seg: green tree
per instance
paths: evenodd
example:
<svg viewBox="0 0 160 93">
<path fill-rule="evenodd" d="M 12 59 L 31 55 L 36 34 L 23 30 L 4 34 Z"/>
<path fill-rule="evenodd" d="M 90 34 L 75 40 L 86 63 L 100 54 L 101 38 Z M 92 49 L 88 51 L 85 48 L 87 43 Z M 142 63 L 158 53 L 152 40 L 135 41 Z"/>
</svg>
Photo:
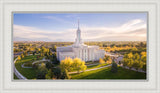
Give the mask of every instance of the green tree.
<svg viewBox="0 0 160 93">
<path fill-rule="evenodd" d="M 52 79 L 53 73 L 51 69 L 50 68 L 45 76 L 45 79 Z"/>
<path fill-rule="evenodd" d="M 61 79 L 70 79 L 70 77 L 67 70 L 65 70 L 62 74 Z"/>
<path fill-rule="evenodd" d="M 59 79 L 61 78 L 61 69 L 58 67 L 54 69 L 53 68 L 54 78 Z"/>
<path fill-rule="evenodd" d="M 116 73 L 118 71 L 118 67 L 116 63 L 113 61 L 112 65 L 111 70 L 112 73 Z"/>
<path fill-rule="evenodd" d="M 142 69 L 145 71 L 146 71 L 146 64 L 144 64 Z"/>
<path fill-rule="evenodd" d="M 46 68 L 49 69 L 51 69 L 53 66 L 53 64 L 49 62 L 46 63 Z"/>
<path fill-rule="evenodd" d="M 40 63 L 42 64 L 38 67 L 37 79 L 45 79 L 45 76 L 47 72 L 47 69 L 44 63 Z"/>
</svg>

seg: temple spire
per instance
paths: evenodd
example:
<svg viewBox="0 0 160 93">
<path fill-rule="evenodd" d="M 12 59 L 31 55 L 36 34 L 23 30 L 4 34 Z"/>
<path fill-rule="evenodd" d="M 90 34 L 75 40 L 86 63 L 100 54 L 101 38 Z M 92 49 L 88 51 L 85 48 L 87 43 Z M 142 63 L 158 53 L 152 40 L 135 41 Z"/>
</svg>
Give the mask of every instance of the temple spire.
<svg viewBox="0 0 160 93">
<path fill-rule="evenodd" d="M 78 20 L 78 30 L 79 28 L 79 18 Z"/>
</svg>

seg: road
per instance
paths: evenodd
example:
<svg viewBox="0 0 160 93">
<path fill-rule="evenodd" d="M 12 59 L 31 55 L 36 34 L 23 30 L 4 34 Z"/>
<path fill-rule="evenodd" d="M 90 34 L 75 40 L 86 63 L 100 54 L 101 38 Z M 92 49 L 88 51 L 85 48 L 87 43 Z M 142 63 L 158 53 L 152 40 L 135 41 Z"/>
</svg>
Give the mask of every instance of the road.
<svg viewBox="0 0 160 93">
<path fill-rule="evenodd" d="M 27 78 L 22 75 L 16 68 L 15 65 L 16 60 L 17 62 L 17 57 L 14 61 L 14 72 L 17 77 L 17 78 L 25 80 L 27 80 Z"/>
</svg>

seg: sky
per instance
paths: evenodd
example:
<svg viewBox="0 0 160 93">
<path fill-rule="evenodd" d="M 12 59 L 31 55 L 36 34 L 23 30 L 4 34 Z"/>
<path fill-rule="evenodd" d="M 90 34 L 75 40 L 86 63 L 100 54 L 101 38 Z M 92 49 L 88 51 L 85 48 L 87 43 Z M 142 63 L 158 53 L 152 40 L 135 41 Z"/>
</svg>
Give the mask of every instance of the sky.
<svg viewBox="0 0 160 93">
<path fill-rule="evenodd" d="M 76 32 L 78 23 L 77 23 L 79 19 L 82 40 L 85 42 L 86 41 L 146 41 L 147 37 L 147 13 L 16 13 L 14 14 L 13 15 L 13 40 L 16 41 L 39 41 L 60 42 L 74 42 L 76 37 Z"/>
</svg>

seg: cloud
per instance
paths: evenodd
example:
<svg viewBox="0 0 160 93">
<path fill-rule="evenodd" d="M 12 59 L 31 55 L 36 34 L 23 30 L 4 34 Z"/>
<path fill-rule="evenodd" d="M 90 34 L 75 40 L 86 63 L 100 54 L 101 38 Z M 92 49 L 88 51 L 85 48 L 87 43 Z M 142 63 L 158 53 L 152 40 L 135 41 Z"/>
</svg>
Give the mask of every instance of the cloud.
<svg viewBox="0 0 160 93">
<path fill-rule="evenodd" d="M 42 18 L 53 20 L 56 21 L 63 23 L 73 23 L 71 22 L 66 20 L 53 16 L 45 16 L 43 17 Z"/>
<path fill-rule="evenodd" d="M 88 27 L 84 26 L 80 27 L 82 35 L 82 39 L 85 41 L 108 41 L 106 40 L 113 41 L 122 41 L 126 40 L 137 41 L 142 41 L 146 40 L 147 31 L 146 27 L 146 23 L 142 20 L 138 19 L 134 20 L 132 20 L 118 27 Z M 18 25 L 14 25 L 14 40 L 16 41 L 21 40 L 25 40 L 39 41 L 37 40 L 46 41 L 74 41 L 76 37 L 76 30 L 78 29 L 72 29 L 74 28 L 63 30 L 65 31 L 55 31 L 43 30 L 33 27 L 24 26 Z"/>
</svg>

